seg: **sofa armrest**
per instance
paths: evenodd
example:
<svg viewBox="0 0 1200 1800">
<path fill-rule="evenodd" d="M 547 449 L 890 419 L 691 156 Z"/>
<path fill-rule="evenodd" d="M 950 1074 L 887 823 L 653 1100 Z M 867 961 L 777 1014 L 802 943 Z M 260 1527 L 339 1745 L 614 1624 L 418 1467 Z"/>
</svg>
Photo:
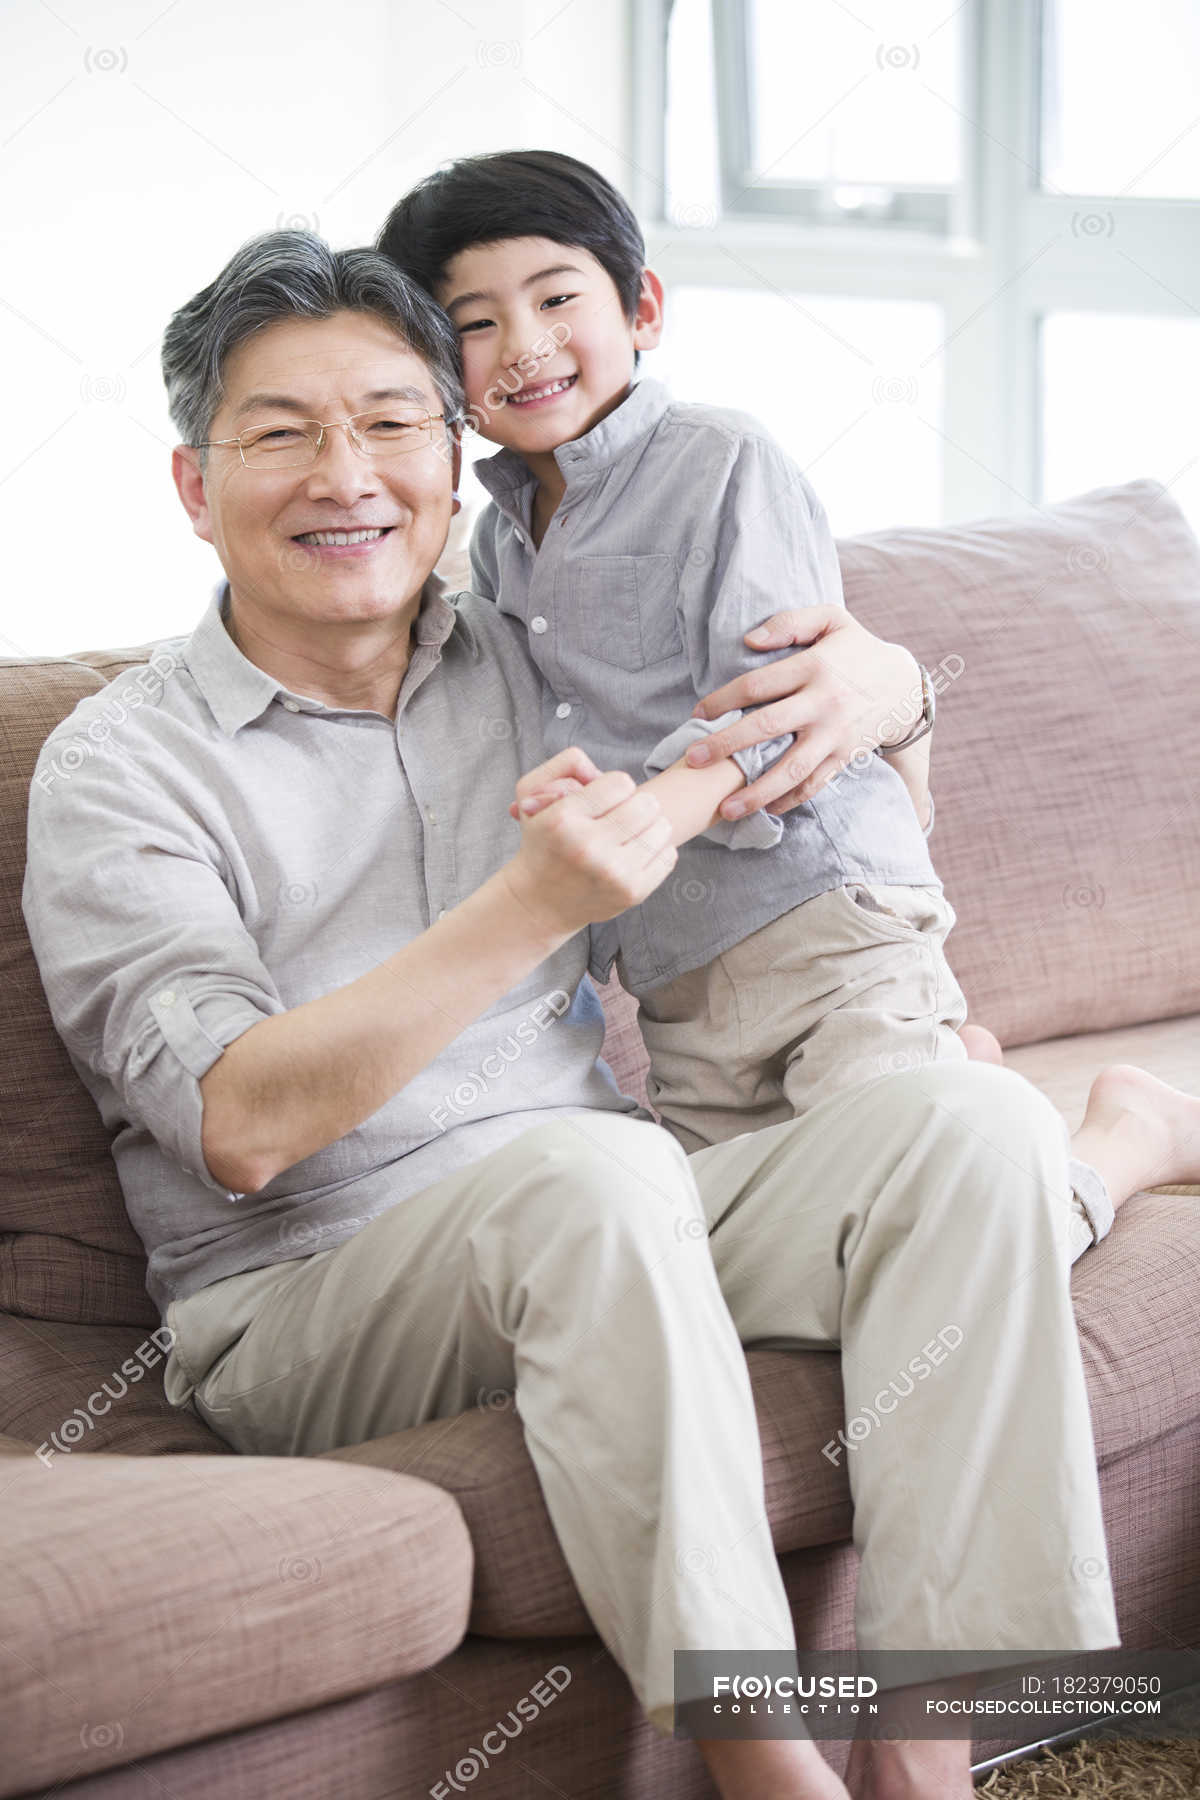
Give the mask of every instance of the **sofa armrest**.
<svg viewBox="0 0 1200 1800">
<path fill-rule="evenodd" d="M 6 1454 L 0 1475 L 0 1530 L 7 1549 L 0 1571 L 0 1658 L 4 1666 L 0 1796 L 19 1794 L 397 1681 L 433 1666 L 458 1645 L 466 1629 L 472 1581 L 472 1549 L 458 1506 L 450 1495 L 411 1476 L 302 1458 L 83 1455 L 45 1460 Z"/>
</svg>

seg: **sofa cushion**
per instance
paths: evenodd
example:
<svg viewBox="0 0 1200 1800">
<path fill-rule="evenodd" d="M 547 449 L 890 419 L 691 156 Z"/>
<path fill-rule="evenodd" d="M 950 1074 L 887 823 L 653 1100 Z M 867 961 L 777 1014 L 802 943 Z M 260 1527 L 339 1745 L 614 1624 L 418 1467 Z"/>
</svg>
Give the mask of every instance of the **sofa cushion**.
<svg viewBox="0 0 1200 1800">
<path fill-rule="evenodd" d="M 456 1647 L 466 1626 L 472 1563 L 470 1541 L 454 1500 L 429 1484 L 393 1474 L 300 1459 L 176 1457 L 96 1456 L 5 1459 L 0 1607 L 5 1637 L 20 1653 L 5 1657 L 5 1723 L 0 1795 L 16 1794 L 308 1708 L 427 1670 Z"/>
<path fill-rule="evenodd" d="M 1091 1083 L 1103 1065 L 1128 1062 L 1187 1092 L 1200 1094 L 1200 1013 L 1091 1034 L 1074 1035 L 1022 1046 L 1006 1053 L 1005 1062 L 1041 1089 L 1065 1117 L 1073 1131 L 1082 1122 Z"/>
<path fill-rule="evenodd" d="M 1173 498 L 1154 481 L 1097 490 L 1025 516 L 988 519 L 931 530 L 897 529 L 843 541 L 839 546 L 847 607 L 873 631 L 904 643 L 932 670 L 944 666 L 931 773 L 938 811 L 930 850 L 959 918 L 948 952 L 976 1019 L 1012 1045 L 1088 1030 L 1101 1030 L 1200 1010 L 1200 937 L 1195 928 L 1200 856 L 1196 817 L 1200 748 L 1193 717 L 1200 684 L 1200 547 Z"/>
</svg>

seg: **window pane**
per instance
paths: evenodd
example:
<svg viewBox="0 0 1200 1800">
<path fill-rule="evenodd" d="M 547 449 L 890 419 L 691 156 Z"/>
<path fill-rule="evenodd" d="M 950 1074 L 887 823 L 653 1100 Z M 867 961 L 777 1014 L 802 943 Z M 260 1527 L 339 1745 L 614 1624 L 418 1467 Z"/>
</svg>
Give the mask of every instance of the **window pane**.
<svg viewBox="0 0 1200 1800">
<path fill-rule="evenodd" d="M 942 382 L 940 343 L 945 331 L 942 310 L 937 305 L 680 286 L 668 293 L 666 343 L 648 361 L 647 372 L 666 380 L 679 398 L 733 407 L 755 415 L 807 473 L 839 536 L 899 524 L 935 524 L 940 522 Z"/>
<path fill-rule="evenodd" d="M 1057 312 L 1043 320 L 1043 497 L 1051 502 L 1097 487 L 1148 476 L 1166 484 L 1196 530 L 1200 531 L 1200 457 L 1195 422 L 1200 413 L 1200 320 Z"/>
<path fill-rule="evenodd" d="M 755 176 L 779 180 L 882 185 L 886 188 L 953 185 L 960 177 L 963 9 L 943 0 L 856 0 L 850 9 L 830 0 L 799 6 L 792 0 L 749 0 L 752 165 Z"/>
<path fill-rule="evenodd" d="M 1044 186 L 1061 192 L 1146 198 L 1200 198 L 1200 7 L 1195 0 L 1142 0 L 1134 10 L 1123 0 L 1044 0 L 1042 165 Z"/>
<path fill-rule="evenodd" d="M 719 212 L 719 178 L 716 129 L 711 0 L 675 0 L 670 17 L 667 57 L 666 183 L 667 187 L 666 217 L 676 224 L 693 227 L 714 226 Z"/>
</svg>

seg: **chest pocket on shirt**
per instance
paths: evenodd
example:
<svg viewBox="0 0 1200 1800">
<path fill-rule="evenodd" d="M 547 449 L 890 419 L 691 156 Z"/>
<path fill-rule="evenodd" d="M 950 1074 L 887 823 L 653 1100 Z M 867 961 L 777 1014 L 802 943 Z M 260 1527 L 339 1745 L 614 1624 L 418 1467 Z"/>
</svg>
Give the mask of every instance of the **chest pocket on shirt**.
<svg viewBox="0 0 1200 1800">
<path fill-rule="evenodd" d="M 682 651 L 683 645 L 676 608 L 678 577 L 673 557 L 663 554 L 581 557 L 571 563 L 569 583 L 571 616 L 568 636 L 586 656 L 619 668 L 632 670 L 650 666 Z"/>
</svg>

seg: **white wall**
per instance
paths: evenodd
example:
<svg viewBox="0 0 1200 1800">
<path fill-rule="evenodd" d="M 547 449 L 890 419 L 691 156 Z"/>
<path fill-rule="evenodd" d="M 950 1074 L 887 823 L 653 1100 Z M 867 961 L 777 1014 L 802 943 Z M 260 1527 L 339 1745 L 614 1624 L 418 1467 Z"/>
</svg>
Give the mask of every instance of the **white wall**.
<svg viewBox="0 0 1200 1800">
<path fill-rule="evenodd" d="M 159 342 L 169 313 L 210 280 L 243 239 L 284 222 L 311 225 L 338 247 L 371 241 L 393 201 L 421 175 L 451 156 L 522 146 L 550 147 L 583 157 L 629 188 L 626 0 L 290 0 L 286 8 L 239 0 L 6 0 L 0 11 L 0 161 L 6 244 L 0 299 L 5 431 L 0 446 L 0 526 L 6 550 L 0 604 L 0 655 L 52 654 L 152 640 L 191 629 L 219 571 L 213 550 L 194 538 L 169 476 L 170 427 L 158 365 Z"/>
</svg>

